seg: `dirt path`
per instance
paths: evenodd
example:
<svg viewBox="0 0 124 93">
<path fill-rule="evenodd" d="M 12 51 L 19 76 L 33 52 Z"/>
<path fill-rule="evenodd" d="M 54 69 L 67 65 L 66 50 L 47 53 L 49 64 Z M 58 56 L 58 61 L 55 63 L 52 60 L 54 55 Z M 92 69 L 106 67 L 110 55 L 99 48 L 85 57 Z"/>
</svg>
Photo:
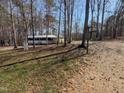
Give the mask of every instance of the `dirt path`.
<svg viewBox="0 0 124 93">
<path fill-rule="evenodd" d="M 0 51 L 11 50 L 14 48 L 12 47 L 0 47 Z"/>
<path fill-rule="evenodd" d="M 81 68 L 79 73 L 74 76 L 73 77 L 69 79 L 68 84 L 68 89 L 67 87 L 64 91 L 64 93 L 124 93 L 124 42 L 118 41 L 111 41 L 107 42 L 97 42 L 97 45 L 93 45 L 92 48 L 96 48 L 93 50 L 97 51 L 93 54 L 95 55 L 89 55 L 84 58 L 80 59 L 80 61 L 84 60 L 85 58 L 85 62 L 90 65 L 86 68 Z"/>
</svg>

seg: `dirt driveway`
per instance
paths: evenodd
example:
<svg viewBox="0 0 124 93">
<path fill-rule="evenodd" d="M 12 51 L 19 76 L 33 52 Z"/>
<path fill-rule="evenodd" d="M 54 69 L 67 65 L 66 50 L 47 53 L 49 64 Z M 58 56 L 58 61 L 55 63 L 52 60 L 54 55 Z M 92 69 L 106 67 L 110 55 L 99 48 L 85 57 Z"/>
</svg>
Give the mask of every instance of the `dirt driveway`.
<svg viewBox="0 0 124 93">
<path fill-rule="evenodd" d="M 64 93 L 124 93 L 124 42 L 120 41 L 107 41 L 103 42 L 95 42 L 98 44 L 95 44 L 90 48 L 94 50 L 94 54 L 90 55 L 89 55 L 79 60 L 83 62 L 86 61 L 84 62 L 90 65 L 84 69 L 83 67 L 81 68 L 80 69 L 79 73 L 74 75 L 73 77 L 69 79 L 68 84 L 68 89 L 67 87 Z"/>
<path fill-rule="evenodd" d="M 11 50 L 14 48 L 12 47 L 0 47 L 0 51 Z"/>
</svg>

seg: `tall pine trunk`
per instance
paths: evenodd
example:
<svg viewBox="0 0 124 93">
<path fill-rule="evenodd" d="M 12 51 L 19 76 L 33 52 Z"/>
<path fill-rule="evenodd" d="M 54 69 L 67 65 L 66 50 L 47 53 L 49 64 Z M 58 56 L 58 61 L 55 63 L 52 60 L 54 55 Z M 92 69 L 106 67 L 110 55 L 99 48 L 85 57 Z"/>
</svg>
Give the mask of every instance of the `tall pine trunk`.
<svg viewBox="0 0 124 93">
<path fill-rule="evenodd" d="M 70 35 L 69 42 L 70 44 L 72 40 L 71 38 L 73 37 L 71 35 L 72 31 L 73 19 L 74 7 L 74 0 L 72 0 L 71 3 L 72 3 L 71 6 L 71 12 L 70 25 L 70 31 L 69 35 L 70 33 L 69 37 Z"/>
<path fill-rule="evenodd" d="M 57 44 L 58 46 L 60 39 L 60 35 L 61 23 L 61 12 L 62 2 L 60 0 L 60 5 L 59 16 L 59 20 L 58 31 Z"/>
<path fill-rule="evenodd" d="M 88 31 L 88 25 L 89 13 L 89 6 L 90 0 L 86 0 L 86 4 L 85 13 L 85 18 L 84 29 L 83 33 L 82 42 L 81 46 L 85 48 L 86 48 L 85 44 L 86 38 L 86 34 Z"/>
<path fill-rule="evenodd" d="M 97 25 L 96 30 L 97 28 L 96 34 L 96 38 L 99 39 L 99 25 L 100 27 L 99 22 L 100 10 L 101 4 L 101 0 L 97 0 Z"/>
<path fill-rule="evenodd" d="M 67 44 L 67 21 L 66 23 L 67 15 L 67 9 L 66 0 L 64 0 L 64 46 L 68 45 Z"/>
<path fill-rule="evenodd" d="M 31 2 L 31 27 L 33 34 L 33 48 L 35 48 L 35 37 L 34 26 L 34 22 L 33 18 L 34 20 L 33 15 L 33 0 L 29 1 Z"/>
<path fill-rule="evenodd" d="M 103 33 L 104 35 L 103 31 L 103 27 L 104 25 L 103 24 L 104 20 L 105 8 L 105 4 L 106 0 L 103 1 L 103 5 L 102 16 L 102 21 L 100 34 L 100 40 L 104 39 L 103 38 Z"/>
</svg>

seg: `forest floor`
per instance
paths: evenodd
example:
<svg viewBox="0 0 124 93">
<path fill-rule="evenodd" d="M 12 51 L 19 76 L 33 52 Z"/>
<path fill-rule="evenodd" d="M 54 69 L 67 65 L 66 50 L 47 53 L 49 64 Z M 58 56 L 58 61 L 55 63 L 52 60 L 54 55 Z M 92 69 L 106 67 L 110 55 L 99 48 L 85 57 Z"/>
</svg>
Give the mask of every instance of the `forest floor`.
<svg viewBox="0 0 124 93">
<path fill-rule="evenodd" d="M 98 43 L 92 46 L 91 45 L 91 49 L 93 49 L 94 53 L 93 55 L 87 55 L 87 57 L 86 58 L 82 57 L 82 59 L 80 58 L 79 60 L 83 62 L 84 58 L 85 59 L 85 63 L 89 64 L 88 65 L 87 67 L 83 67 L 78 71 L 80 72 L 76 74 L 67 82 L 70 82 L 70 85 L 65 93 L 124 93 L 124 41 L 105 41 L 103 42 L 96 42 Z"/>
<path fill-rule="evenodd" d="M 35 50 L 31 49 L 30 50 L 26 52 L 21 49 L 13 50 L 0 50 L 0 93 L 124 93 L 124 41 L 120 40 L 112 40 L 114 41 L 92 42 L 90 46 L 89 54 L 86 54 L 86 52 L 84 49 L 80 49 L 75 45 L 68 45 L 68 47 L 58 46 L 52 45 L 39 47 Z"/>
</svg>

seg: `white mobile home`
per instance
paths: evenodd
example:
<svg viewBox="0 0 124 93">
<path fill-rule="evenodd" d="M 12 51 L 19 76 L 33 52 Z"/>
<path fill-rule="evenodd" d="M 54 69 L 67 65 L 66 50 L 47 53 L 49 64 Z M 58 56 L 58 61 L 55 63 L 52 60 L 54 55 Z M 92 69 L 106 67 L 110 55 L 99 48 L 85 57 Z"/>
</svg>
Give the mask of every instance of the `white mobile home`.
<svg viewBox="0 0 124 93">
<path fill-rule="evenodd" d="M 57 36 L 53 35 L 36 35 L 38 36 L 34 36 L 34 42 L 36 45 L 49 44 L 55 44 L 57 41 Z M 33 36 L 28 36 L 28 44 L 31 45 L 33 44 Z"/>
</svg>

